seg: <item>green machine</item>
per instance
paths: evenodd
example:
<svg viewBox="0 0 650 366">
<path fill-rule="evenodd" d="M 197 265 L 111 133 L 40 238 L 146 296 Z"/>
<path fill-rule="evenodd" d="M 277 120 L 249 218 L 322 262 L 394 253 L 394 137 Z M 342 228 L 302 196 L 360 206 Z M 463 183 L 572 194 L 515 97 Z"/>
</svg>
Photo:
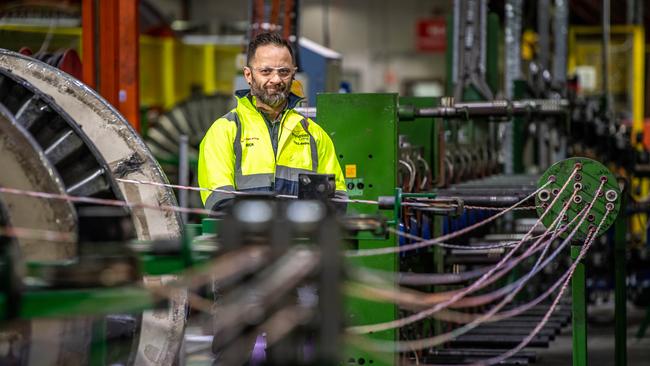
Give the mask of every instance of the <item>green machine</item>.
<svg viewBox="0 0 650 366">
<path fill-rule="evenodd" d="M 344 173 L 350 198 L 375 200 L 381 196 L 395 196 L 398 185 L 400 152 L 399 145 L 400 135 L 407 135 L 411 143 L 425 148 L 423 155 L 432 172 L 438 171 L 439 166 L 437 158 L 440 154 L 440 122 L 433 118 L 416 118 L 410 122 L 400 123 L 399 104 L 407 104 L 419 107 L 435 107 L 439 102 L 433 98 L 399 98 L 397 94 L 320 94 L 317 99 L 318 122 L 328 132 L 335 143 L 339 160 Z M 347 298 L 347 320 L 350 325 L 369 324 L 390 321 L 397 318 L 399 309 L 393 304 L 379 303 L 353 298 Z M 350 258 L 353 265 L 393 272 L 400 270 L 400 261 L 396 253 L 372 257 Z M 368 233 L 363 233 L 347 242 L 355 249 L 368 249 L 398 245 L 398 239 L 392 234 L 387 237 L 374 237 Z M 362 364 L 387 365 L 396 363 L 369 353 L 359 349 L 348 349 L 343 360 Z M 350 204 L 347 211 L 363 214 L 377 214 L 377 205 Z M 372 334 L 372 338 L 393 341 L 398 340 L 398 333 L 395 329 Z M 397 225 L 394 211 L 383 211 L 389 221 Z M 433 173 L 434 182 L 437 174 Z"/>
</svg>

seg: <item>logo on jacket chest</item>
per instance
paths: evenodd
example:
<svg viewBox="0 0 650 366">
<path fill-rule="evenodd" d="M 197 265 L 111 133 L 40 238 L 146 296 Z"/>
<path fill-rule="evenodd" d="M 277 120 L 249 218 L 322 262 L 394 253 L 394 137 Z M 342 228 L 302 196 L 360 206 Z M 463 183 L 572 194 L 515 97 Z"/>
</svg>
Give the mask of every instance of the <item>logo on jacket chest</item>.
<svg viewBox="0 0 650 366">
<path fill-rule="evenodd" d="M 309 145 L 310 143 L 310 136 L 308 133 L 292 132 L 293 139 L 294 144 L 299 145 Z"/>
</svg>

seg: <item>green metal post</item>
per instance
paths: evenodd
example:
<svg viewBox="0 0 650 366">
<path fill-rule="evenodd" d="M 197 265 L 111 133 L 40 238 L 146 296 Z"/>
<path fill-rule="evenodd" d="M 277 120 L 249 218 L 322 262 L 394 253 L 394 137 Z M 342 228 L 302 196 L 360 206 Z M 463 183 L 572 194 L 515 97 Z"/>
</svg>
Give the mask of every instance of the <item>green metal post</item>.
<svg viewBox="0 0 650 366">
<path fill-rule="evenodd" d="M 106 320 L 103 316 L 93 322 L 92 331 L 91 351 L 90 356 L 90 364 L 94 366 L 102 366 L 106 365 L 107 346 L 106 341 Z"/>
<path fill-rule="evenodd" d="M 615 286 L 615 366 L 623 366 L 627 365 L 626 345 L 627 331 L 626 301 L 627 297 L 626 292 L 626 239 L 627 222 L 625 214 L 621 213 L 616 220 L 614 230 L 614 234 Z"/>
<path fill-rule="evenodd" d="M 587 366 L 587 338 L 586 307 L 586 297 L 585 267 L 584 263 L 579 263 L 576 268 L 572 280 L 572 326 L 573 348 L 573 366 Z M 576 260 L 582 247 L 579 245 L 571 245 L 571 256 L 572 260 Z"/>
<path fill-rule="evenodd" d="M 188 267 L 192 266 L 194 259 L 192 255 L 192 242 L 195 237 L 201 234 L 202 228 L 202 224 L 186 224 L 185 229 L 183 233 L 183 238 L 182 243 L 181 254 L 185 266 Z"/>
<path fill-rule="evenodd" d="M 222 220 L 221 219 L 209 218 L 204 218 L 202 221 L 201 234 L 217 234 L 219 231 Z"/>
<path fill-rule="evenodd" d="M 375 199 L 379 196 L 391 196 L 396 194 L 397 178 L 398 94 L 334 94 L 324 93 L 317 96 L 318 122 L 331 137 L 335 145 L 340 164 L 345 173 L 350 196 L 354 198 L 367 199 Z M 370 301 L 349 297 L 345 301 L 347 309 L 347 319 L 349 325 L 371 324 L 395 320 L 397 316 L 397 308 L 394 304 Z M 345 353 L 346 361 L 353 360 L 358 364 L 365 364 L 375 366 L 391 366 L 397 364 L 397 359 L 391 355 L 383 357 L 368 351 L 349 346 Z M 398 271 L 398 256 L 394 254 L 371 257 L 348 258 L 347 264 L 393 272 Z M 362 233 L 356 239 L 359 249 L 371 249 L 397 245 L 397 238 L 392 234 L 387 238 L 377 238 L 367 233 Z M 394 342 L 398 340 L 398 331 L 388 330 L 368 335 L 374 339 Z M 376 214 L 378 208 L 367 205 L 349 204 L 348 212 Z M 381 212 L 390 220 L 395 212 Z"/>
</svg>

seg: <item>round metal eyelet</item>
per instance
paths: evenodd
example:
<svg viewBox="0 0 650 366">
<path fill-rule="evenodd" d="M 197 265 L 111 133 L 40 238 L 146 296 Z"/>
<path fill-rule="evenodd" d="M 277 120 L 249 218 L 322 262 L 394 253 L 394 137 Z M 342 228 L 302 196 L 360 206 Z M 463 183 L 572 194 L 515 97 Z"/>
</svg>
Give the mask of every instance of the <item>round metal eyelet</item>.
<svg viewBox="0 0 650 366">
<path fill-rule="evenodd" d="M 549 200 L 550 198 L 550 193 L 546 188 L 538 193 L 538 199 L 539 197 L 540 201 L 545 202 Z"/>
<path fill-rule="evenodd" d="M 616 200 L 618 197 L 618 195 L 616 191 L 612 190 L 608 190 L 605 194 L 605 197 L 607 201 L 612 202 L 616 201 Z"/>
</svg>

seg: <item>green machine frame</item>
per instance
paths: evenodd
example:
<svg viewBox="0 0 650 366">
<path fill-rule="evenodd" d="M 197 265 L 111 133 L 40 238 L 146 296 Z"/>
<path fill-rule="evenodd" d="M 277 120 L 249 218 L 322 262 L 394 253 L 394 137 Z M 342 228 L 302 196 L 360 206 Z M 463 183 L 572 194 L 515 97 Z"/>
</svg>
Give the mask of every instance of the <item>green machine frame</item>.
<svg viewBox="0 0 650 366">
<path fill-rule="evenodd" d="M 397 94 L 319 94 L 317 98 L 318 122 L 330 135 L 335 144 L 340 164 L 345 175 L 349 194 L 351 198 L 376 200 L 380 196 L 394 196 L 397 184 L 399 152 L 398 147 L 398 134 L 406 134 L 412 144 L 424 147 L 424 155 L 434 172 L 438 171 L 438 160 L 441 137 L 440 133 L 441 121 L 431 118 L 418 118 L 413 121 L 399 123 L 399 103 L 413 105 L 417 107 L 433 107 L 438 105 L 438 98 L 399 98 Z M 348 323 L 353 325 L 379 323 L 394 320 L 397 316 L 397 307 L 393 304 L 372 302 L 349 297 L 346 301 Z M 399 259 L 396 253 L 373 257 L 362 257 L 350 259 L 351 264 L 386 271 L 399 271 Z M 393 234 L 385 238 L 380 238 L 364 233 L 348 242 L 357 249 L 367 249 L 399 245 L 397 239 Z M 346 351 L 344 360 L 360 364 L 393 365 L 397 363 L 397 359 L 378 357 L 363 350 L 351 348 Z M 365 214 L 377 214 L 377 206 L 351 204 L 347 211 Z M 371 334 L 374 339 L 397 341 L 399 337 L 397 329 Z M 393 211 L 384 211 L 383 214 L 394 223 L 398 220 Z M 441 265 L 443 261 L 434 261 Z"/>
</svg>

